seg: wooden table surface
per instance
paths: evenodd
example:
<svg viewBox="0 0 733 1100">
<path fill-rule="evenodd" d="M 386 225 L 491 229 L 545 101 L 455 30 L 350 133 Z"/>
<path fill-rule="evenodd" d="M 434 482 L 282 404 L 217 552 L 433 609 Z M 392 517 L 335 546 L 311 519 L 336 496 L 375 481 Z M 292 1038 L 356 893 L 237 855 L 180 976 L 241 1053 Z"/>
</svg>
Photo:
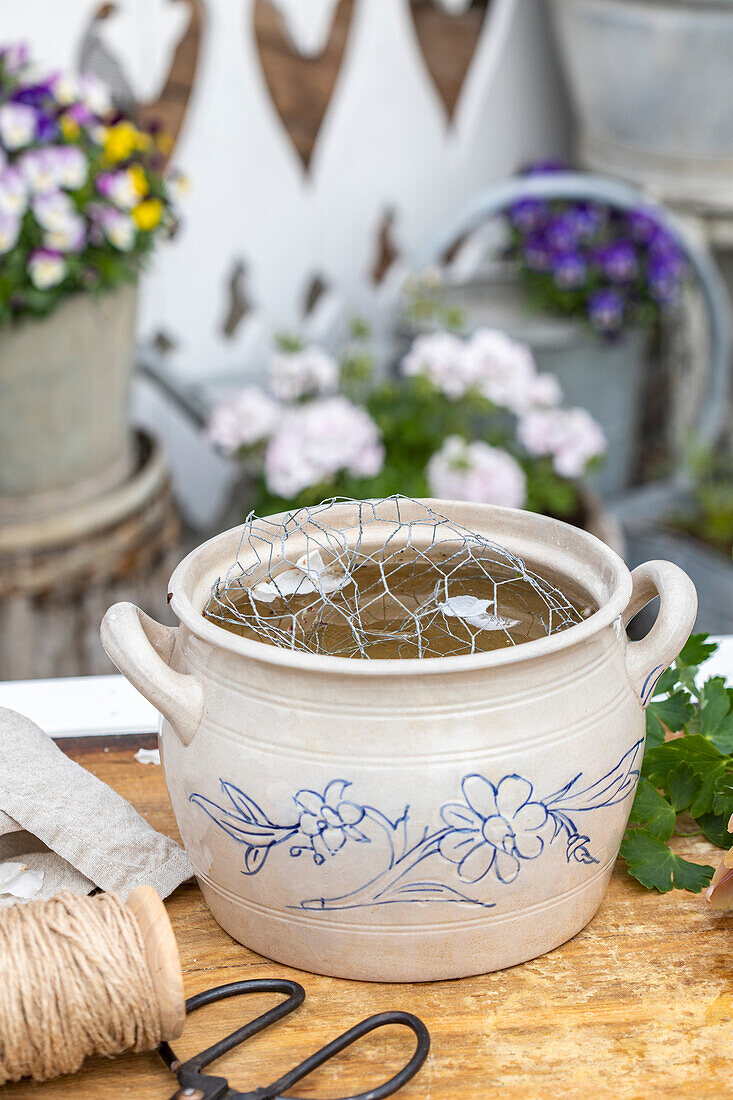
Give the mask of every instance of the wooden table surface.
<svg viewBox="0 0 733 1100">
<path fill-rule="evenodd" d="M 731 971 L 731 918 L 709 912 L 702 897 L 674 891 L 663 896 L 645 892 L 618 864 L 599 915 L 569 943 L 541 958 L 502 972 L 456 981 L 416 985 L 375 985 L 309 975 L 271 962 L 238 945 L 214 923 L 195 884 L 183 885 L 166 903 L 180 947 L 186 996 L 233 980 L 290 975 L 305 986 L 308 999 L 295 1013 L 216 1063 L 210 1072 L 228 1077 L 232 1086 L 244 1092 L 263 1086 L 364 1016 L 393 1007 L 412 1011 L 423 1017 L 432 1034 L 432 1051 L 422 1071 L 398 1095 L 405 1100 L 532 1100 L 536 1098 L 644 1100 L 666 1097 L 718 1100 L 733 1096 L 733 977 Z M 89 1061 L 78 1075 L 43 1084 L 23 1082 L 5 1087 L 2 1100 L 53 1100 L 57 1098 L 169 1100 L 176 1084 L 154 1052 Z M 160 768 L 136 763 L 133 752 L 152 738 L 121 738 L 106 742 L 60 742 L 69 754 L 129 799 L 156 828 L 178 836 Z M 295 1088 L 297 1097 L 330 1099 L 366 1090 L 390 1076 L 412 1052 L 413 1040 L 405 1030 L 388 1029 L 354 1047 Z M 192 1016 L 175 1048 L 180 1055 L 191 1056 L 280 998 L 255 997 L 221 1002 Z M 702 839 L 689 838 L 677 850 L 701 861 L 715 861 L 715 850 Z"/>
</svg>

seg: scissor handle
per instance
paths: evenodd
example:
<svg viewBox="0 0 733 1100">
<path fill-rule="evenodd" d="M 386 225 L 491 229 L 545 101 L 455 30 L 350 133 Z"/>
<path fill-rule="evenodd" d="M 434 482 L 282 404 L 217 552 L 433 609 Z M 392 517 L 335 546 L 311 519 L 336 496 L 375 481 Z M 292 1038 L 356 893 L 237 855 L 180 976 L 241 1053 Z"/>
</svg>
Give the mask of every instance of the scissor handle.
<svg viewBox="0 0 733 1100">
<path fill-rule="evenodd" d="M 196 1073 L 244 1041 L 270 1026 L 299 1007 L 305 999 L 305 990 L 299 983 L 285 979 L 258 979 L 234 982 L 201 992 L 186 1000 L 186 1015 L 211 1003 L 237 995 L 261 993 L 283 993 L 288 995 L 285 1000 L 182 1064 L 166 1041 L 159 1046 L 158 1051 L 168 1067 L 179 1074 L 192 1072 Z"/>
<path fill-rule="evenodd" d="M 297 1097 L 282 1098 L 282 1092 L 287 1090 L 315 1069 L 367 1034 L 379 1028 L 392 1025 L 403 1025 L 412 1030 L 417 1039 L 415 1051 L 404 1067 L 385 1083 L 361 1093 L 339 1098 L 336 1100 L 382 1100 L 402 1088 L 420 1069 L 427 1057 L 430 1047 L 430 1035 L 424 1023 L 413 1014 L 401 1011 L 386 1011 L 367 1018 L 348 1030 L 305 1060 L 262 1091 L 262 1100 L 298 1100 Z"/>
<path fill-rule="evenodd" d="M 287 993 L 285 1000 L 182 1064 L 166 1041 L 157 1049 L 169 1069 L 176 1073 L 181 1087 L 175 1094 L 175 1100 L 190 1096 L 210 1100 L 298 1100 L 294 1097 L 286 1098 L 282 1095 L 315 1069 L 364 1036 L 379 1028 L 392 1025 L 407 1026 L 417 1038 L 416 1048 L 408 1062 L 389 1080 L 374 1088 L 338 1100 L 382 1100 L 402 1088 L 418 1071 L 427 1057 L 430 1047 L 430 1036 L 425 1024 L 413 1014 L 400 1011 L 388 1011 L 371 1016 L 352 1027 L 309 1057 L 271 1084 L 246 1093 L 237 1092 L 222 1078 L 200 1074 L 203 1068 L 249 1038 L 265 1029 L 295 1010 L 305 1000 L 305 991 L 299 983 L 285 979 L 264 979 L 234 982 L 198 994 L 186 1000 L 186 1014 L 204 1006 L 235 995 L 255 993 Z"/>
</svg>

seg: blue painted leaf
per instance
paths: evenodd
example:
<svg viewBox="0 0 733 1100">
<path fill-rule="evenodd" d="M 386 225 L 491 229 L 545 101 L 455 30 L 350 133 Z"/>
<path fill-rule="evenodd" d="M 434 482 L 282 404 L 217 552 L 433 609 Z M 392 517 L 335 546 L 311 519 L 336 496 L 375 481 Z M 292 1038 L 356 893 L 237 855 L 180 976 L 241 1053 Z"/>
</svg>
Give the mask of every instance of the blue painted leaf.
<svg viewBox="0 0 733 1100">
<path fill-rule="evenodd" d="M 263 866 L 272 847 L 270 846 L 256 848 L 250 846 L 245 853 L 245 869 L 243 873 L 250 875 L 256 874 Z"/>
<path fill-rule="evenodd" d="M 273 824 L 261 808 L 248 796 L 235 785 L 221 778 L 220 782 L 223 790 L 227 795 L 232 803 L 236 812 L 240 815 L 243 821 L 252 824 L 267 825 L 272 826 Z"/>
</svg>

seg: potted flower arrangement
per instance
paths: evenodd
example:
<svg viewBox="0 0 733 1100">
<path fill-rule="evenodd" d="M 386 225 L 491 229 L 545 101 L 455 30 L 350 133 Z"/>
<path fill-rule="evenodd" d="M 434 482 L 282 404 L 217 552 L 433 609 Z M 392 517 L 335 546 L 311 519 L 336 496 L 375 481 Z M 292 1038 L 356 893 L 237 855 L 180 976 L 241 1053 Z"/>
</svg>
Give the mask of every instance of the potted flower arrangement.
<svg viewBox="0 0 733 1100">
<path fill-rule="evenodd" d="M 578 480 L 603 456 L 607 444 L 600 426 L 585 409 L 562 407 L 560 386 L 553 375 L 538 372 L 530 350 L 495 330 L 481 329 L 467 339 L 445 331 L 418 336 L 402 362 L 398 377 L 374 382 L 364 326 L 356 324 L 355 337 L 339 361 L 320 348 L 286 341 L 273 357 L 267 387 L 248 386 L 215 405 L 208 426 L 210 439 L 221 450 L 242 460 L 252 480 L 252 507 L 260 516 L 313 503 L 330 496 L 373 498 L 399 493 L 414 497 L 437 497 L 526 508 L 594 527 L 608 538 Z"/>
<path fill-rule="evenodd" d="M 667 200 L 729 213 L 733 206 L 733 125 L 728 107 L 733 91 L 733 1 L 725 0 L 670 0 L 646 4 L 635 0 L 552 0 L 550 6 L 557 40 L 579 126 L 579 156 L 584 165 L 652 188 Z"/>
<path fill-rule="evenodd" d="M 162 140 L 113 110 L 105 88 L 94 76 L 35 76 L 23 46 L 0 49 L 0 504 L 5 515 L 33 513 L 93 496 L 125 478 L 130 468 L 131 452 L 127 422 L 127 397 L 133 359 L 136 280 L 158 237 L 171 227 L 173 219 L 169 189 L 160 172 Z"/>
<path fill-rule="evenodd" d="M 616 496 L 634 480 L 638 464 L 638 429 L 651 336 L 679 302 L 687 267 L 679 246 L 646 207 L 621 212 L 604 203 L 523 198 L 508 207 L 504 221 L 506 241 L 501 260 L 470 280 L 455 282 L 444 279 L 439 271 L 408 284 L 408 319 L 414 330 L 438 324 L 468 333 L 481 324 L 491 324 L 530 345 L 540 368 L 557 375 L 568 402 L 588 409 L 602 424 L 608 439 L 608 459 L 594 479 L 603 496 Z M 528 168 L 528 176 L 562 170 L 561 164 L 550 162 Z"/>
</svg>

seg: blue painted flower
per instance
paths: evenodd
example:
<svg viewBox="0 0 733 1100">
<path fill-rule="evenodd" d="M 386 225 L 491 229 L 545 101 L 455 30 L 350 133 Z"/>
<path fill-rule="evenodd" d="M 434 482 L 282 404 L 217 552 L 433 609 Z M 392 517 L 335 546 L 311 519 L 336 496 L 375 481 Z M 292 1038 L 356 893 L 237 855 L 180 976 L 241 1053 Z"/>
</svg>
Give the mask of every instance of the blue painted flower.
<svg viewBox="0 0 733 1100">
<path fill-rule="evenodd" d="M 598 864 L 599 860 L 593 856 L 588 849 L 589 837 L 584 835 L 575 834 L 568 837 L 566 855 L 568 864 L 572 858 L 577 862 L 585 864 Z"/>
<path fill-rule="evenodd" d="M 620 292 L 612 288 L 599 289 L 589 296 L 587 305 L 589 317 L 592 324 L 599 332 L 608 335 L 615 333 L 622 327 L 624 316 L 624 298 Z"/>
<path fill-rule="evenodd" d="M 587 267 L 580 253 L 573 251 L 557 254 L 553 261 L 552 267 L 554 283 L 560 288 L 567 290 L 580 288 L 586 281 L 588 272 Z"/>
<path fill-rule="evenodd" d="M 299 821 L 299 830 L 308 840 L 308 846 L 312 849 L 315 862 L 319 865 L 342 848 L 348 839 L 363 842 L 369 840 L 356 826 L 363 820 L 365 811 L 363 807 L 343 798 L 344 790 L 352 784 L 342 780 L 333 780 L 325 789 L 323 795 L 308 789 L 300 790 L 293 799 L 302 811 Z M 298 854 L 303 849 L 293 849 L 293 854 Z"/>
<path fill-rule="evenodd" d="M 527 779 L 516 775 L 505 776 L 496 787 L 479 774 L 464 777 L 462 787 L 465 803 L 446 804 L 440 813 L 449 830 L 439 841 L 439 851 L 444 858 L 458 865 L 458 874 L 465 882 L 478 883 L 491 869 L 502 883 L 512 883 L 519 873 L 521 859 L 537 859 L 544 847 L 544 840 L 539 834 L 547 820 L 547 809 L 543 803 L 532 800 L 533 786 Z"/>
</svg>

